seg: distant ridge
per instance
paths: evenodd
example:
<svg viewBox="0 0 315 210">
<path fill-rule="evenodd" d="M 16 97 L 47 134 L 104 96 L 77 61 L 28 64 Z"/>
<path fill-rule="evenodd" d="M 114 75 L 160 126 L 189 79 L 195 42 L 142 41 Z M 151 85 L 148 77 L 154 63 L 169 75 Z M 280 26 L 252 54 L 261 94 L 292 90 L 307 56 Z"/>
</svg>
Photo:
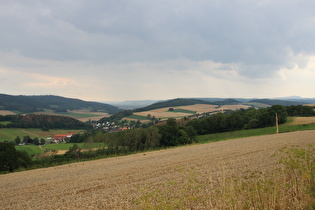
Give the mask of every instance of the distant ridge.
<svg viewBox="0 0 315 210">
<path fill-rule="evenodd" d="M 275 99 L 254 99 L 256 100 L 252 100 L 249 102 L 260 103 L 270 105 L 281 105 L 285 106 L 294 105 L 300 105 L 307 104 L 307 102 L 295 101 L 291 101 Z"/>
<path fill-rule="evenodd" d="M 67 98 L 59 96 L 51 95 L 43 95 L 33 96 L 17 95 L 19 96 L 12 95 L 0 94 L 0 110 L 6 110 L 23 113 L 31 113 L 41 111 L 44 109 L 51 109 L 57 112 L 61 112 L 69 110 L 88 109 L 94 112 L 106 112 L 110 114 L 114 114 L 118 112 L 123 111 L 122 110 L 114 106 L 107 104 L 96 102 L 92 102 L 84 101 L 79 99 Z"/>
<path fill-rule="evenodd" d="M 138 112 L 151 110 L 156 109 L 168 107 L 173 107 L 190 105 L 199 104 L 213 104 L 211 103 L 203 100 L 195 99 L 191 99 L 179 98 L 175 98 L 177 99 L 173 99 L 165 101 L 154 103 L 154 104 L 133 110 L 134 112 Z"/>
</svg>

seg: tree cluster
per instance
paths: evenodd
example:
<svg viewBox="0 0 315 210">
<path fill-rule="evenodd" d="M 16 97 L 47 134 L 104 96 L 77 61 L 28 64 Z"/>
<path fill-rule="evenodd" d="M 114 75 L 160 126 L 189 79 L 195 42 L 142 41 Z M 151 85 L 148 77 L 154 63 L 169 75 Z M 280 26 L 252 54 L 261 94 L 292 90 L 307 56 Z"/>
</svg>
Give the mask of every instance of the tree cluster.
<svg viewBox="0 0 315 210">
<path fill-rule="evenodd" d="M 287 112 L 289 116 L 315 116 L 315 114 L 314 107 L 309 106 L 297 105 L 293 105 L 289 106 L 286 106 L 286 112 Z"/>
<path fill-rule="evenodd" d="M 214 133 L 233 131 L 237 130 L 246 129 L 259 128 L 271 126 L 274 126 L 276 122 L 276 112 L 278 116 L 278 120 L 279 124 L 285 123 L 288 115 L 284 106 L 278 105 L 274 105 L 270 107 L 258 109 L 252 108 L 246 110 L 244 109 L 238 110 L 228 114 L 218 113 L 205 118 L 199 119 L 195 119 L 191 121 L 186 125 L 192 126 L 199 136 L 200 135 Z"/>
<path fill-rule="evenodd" d="M 79 109 L 86 108 L 92 109 L 94 111 L 100 111 L 105 112 L 113 114 L 118 112 L 122 110 L 114 106 L 107 104 L 95 102 L 90 102 L 77 99 L 66 98 L 58 96 L 49 95 L 39 96 L 22 96 L 24 95 L 15 96 L 3 94 L 0 94 L 0 109 L 16 111 L 23 113 L 30 113 L 43 110 L 44 109 L 51 109 L 57 112 L 62 111 Z"/>
<path fill-rule="evenodd" d="M 3 127 L 10 128 L 32 128 L 53 129 L 83 129 L 87 127 L 87 124 L 73 118 L 65 116 L 47 115 L 28 114 L 24 115 L 11 115 L 1 116 L 0 114 L 0 121 L 8 121 L 12 122 L 8 124 L 4 124 L 0 125 Z"/>
<path fill-rule="evenodd" d="M 14 141 L 16 145 L 19 145 L 21 143 L 29 144 L 40 145 L 44 145 L 46 143 L 45 139 L 41 138 L 39 139 L 38 137 L 32 138 L 29 136 L 24 136 L 22 140 L 19 136 L 17 136 Z"/>
<path fill-rule="evenodd" d="M 25 168 L 29 167 L 32 163 L 31 159 L 25 151 L 19 151 L 15 149 L 15 145 L 12 143 L 4 142 L 0 142 L 0 171 L 3 172 L 7 171 L 8 172 L 12 172 L 17 169 L 20 168 Z"/>
</svg>

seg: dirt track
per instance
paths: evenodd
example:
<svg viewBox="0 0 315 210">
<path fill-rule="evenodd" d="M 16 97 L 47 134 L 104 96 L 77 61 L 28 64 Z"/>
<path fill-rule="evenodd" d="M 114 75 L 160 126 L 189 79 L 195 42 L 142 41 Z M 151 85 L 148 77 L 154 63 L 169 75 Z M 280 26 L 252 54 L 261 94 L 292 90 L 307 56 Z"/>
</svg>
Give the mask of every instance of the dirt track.
<svg viewBox="0 0 315 210">
<path fill-rule="evenodd" d="M 315 131 L 301 131 L 297 132 L 239 139 L 199 145 L 195 145 L 165 150 L 144 153 L 127 156 L 72 164 L 43 169 L 0 175 L 0 209 L 129 209 L 133 208 L 132 201 L 137 195 L 139 187 L 148 184 L 158 185 L 167 180 L 180 179 L 183 171 L 192 169 L 206 177 L 216 177 L 223 172 L 228 174 L 239 173 L 250 170 L 259 170 L 268 169 L 276 164 L 276 159 L 271 156 L 281 147 L 293 145 L 305 146 L 309 144 L 315 144 Z"/>
</svg>

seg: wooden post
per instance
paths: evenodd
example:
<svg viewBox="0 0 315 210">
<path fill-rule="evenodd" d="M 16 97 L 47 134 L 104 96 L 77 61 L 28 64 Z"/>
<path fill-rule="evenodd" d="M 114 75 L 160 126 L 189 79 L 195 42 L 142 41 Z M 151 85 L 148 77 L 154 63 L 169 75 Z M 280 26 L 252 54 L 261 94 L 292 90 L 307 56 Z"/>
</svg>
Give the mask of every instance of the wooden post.
<svg viewBox="0 0 315 210">
<path fill-rule="evenodd" d="M 280 133 L 279 132 L 278 118 L 277 112 L 276 114 L 276 134 Z"/>
</svg>

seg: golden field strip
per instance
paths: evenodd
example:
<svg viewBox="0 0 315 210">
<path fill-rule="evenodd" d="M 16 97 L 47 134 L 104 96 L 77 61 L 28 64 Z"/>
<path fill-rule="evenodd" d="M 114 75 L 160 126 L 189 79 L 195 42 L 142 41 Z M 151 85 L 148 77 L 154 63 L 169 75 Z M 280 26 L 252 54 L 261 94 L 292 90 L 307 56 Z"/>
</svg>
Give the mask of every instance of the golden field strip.
<svg viewBox="0 0 315 210">
<path fill-rule="evenodd" d="M 297 125 L 310 124 L 315 123 L 315 117 L 294 117 L 294 119 L 292 123 L 292 125 Z"/>
<path fill-rule="evenodd" d="M 212 143 L 187 146 L 164 150 L 155 151 L 92 161 L 76 163 L 54 167 L 0 175 L 0 209 L 138 209 L 135 203 L 139 197 L 142 189 L 147 187 L 159 189 L 167 182 L 183 183 L 186 179 L 187 170 L 211 180 L 216 179 L 224 174 L 237 176 L 249 171 L 267 171 L 273 169 L 277 164 L 277 159 L 274 155 L 276 151 L 285 146 L 297 145 L 303 147 L 315 143 L 315 130 L 303 131 L 231 140 Z M 170 190 L 175 193 L 179 186 L 174 185 Z"/>
<path fill-rule="evenodd" d="M 224 105 L 220 107 L 216 105 L 199 104 L 195 104 L 196 105 L 173 107 L 171 108 L 190 110 L 190 111 L 194 111 L 198 114 L 201 114 L 206 112 L 221 111 L 226 109 L 235 110 L 243 108 L 246 109 L 250 107 L 251 106 L 245 105 Z M 177 112 L 171 112 L 167 111 L 172 107 L 168 107 L 166 108 L 155 109 L 153 110 L 140 112 L 136 112 L 133 114 L 143 116 L 147 117 L 146 116 L 149 114 L 156 117 L 157 118 L 177 118 L 191 115 L 192 114 Z"/>
</svg>

